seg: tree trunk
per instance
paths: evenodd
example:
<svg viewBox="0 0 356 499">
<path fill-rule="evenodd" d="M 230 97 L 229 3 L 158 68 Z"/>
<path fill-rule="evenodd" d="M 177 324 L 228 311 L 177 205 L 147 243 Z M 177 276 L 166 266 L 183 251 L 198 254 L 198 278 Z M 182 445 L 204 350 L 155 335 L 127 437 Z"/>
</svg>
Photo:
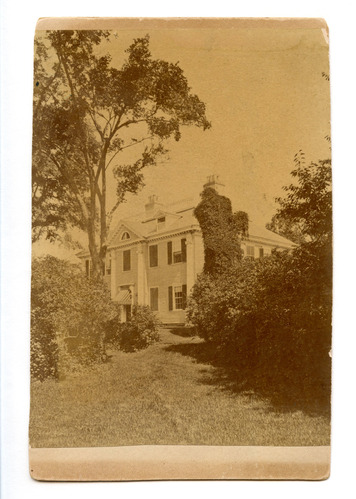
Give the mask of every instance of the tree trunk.
<svg viewBox="0 0 356 499">
<path fill-rule="evenodd" d="M 96 222 L 96 213 L 95 190 L 95 182 L 91 179 L 90 186 L 90 203 L 88 220 L 87 225 L 87 230 L 90 254 L 92 262 L 93 269 L 93 273 L 95 277 L 102 277 L 102 268 L 101 261 L 97 246 L 95 220 Z"/>
<path fill-rule="evenodd" d="M 107 245 L 107 230 L 106 207 L 106 157 L 110 141 L 108 138 L 105 138 L 104 144 L 99 164 L 99 170 L 101 173 L 101 195 L 99 199 L 100 203 L 100 247 L 99 256 L 101 260 L 102 270 L 103 275 L 105 271 L 105 265 Z"/>
</svg>

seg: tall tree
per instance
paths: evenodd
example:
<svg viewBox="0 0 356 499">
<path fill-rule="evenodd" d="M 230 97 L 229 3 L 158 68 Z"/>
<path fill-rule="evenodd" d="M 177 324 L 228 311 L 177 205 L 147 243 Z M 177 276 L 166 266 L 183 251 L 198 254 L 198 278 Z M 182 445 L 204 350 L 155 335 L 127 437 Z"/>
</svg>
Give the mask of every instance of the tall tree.
<svg viewBox="0 0 356 499">
<path fill-rule="evenodd" d="M 284 187 L 287 195 L 283 198 L 277 198 L 280 207 L 272 219 L 271 223 L 266 227 L 298 243 L 313 242 L 322 242 L 327 241 L 331 238 L 332 226 L 332 204 L 331 181 L 331 159 L 322 160 L 305 164 L 303 153 L 301 151 L 295 155 L 295 167 L 291 174 L 296 180 L 296 182 Z"/>
<path fill-rule="evenodd" d="M 266 224 L 266 228 L 271 231 L 282 236 L 295 243 L 298 244 L 305 242 L 305 237 L 302 228 L 299 223 L 296 223 L 294 219 L 286 216 L 287 215 L 277 212 L 279 213 L 274 214 L 270 222 Z"/>
<path fill-rule="evenodd" d="M 58 229 L 76 226 L 86 229 L 94 274 L 101 275 L 104 265 L 109 227 L 114 213 L 124 200 L 127 193 L 136 193 L 143 185 L 143 171 L 145 167 L 155 164 L 158 157 L 166 152 L 164 144 L 171 137 L 179 142 L 182 126 L 194 125 L 205 130 L 211 126 L 205 115 L 205 104 L 192 93 L 182 69 L 178 65 L 158 59 L 153 59 L 149 49 L 149 37 L 135 39 L 126 51 L 127 59 L 119 69 L 109 55 L 101 55 L 98 49 L 111 40 L 109 31 L 68 31 L 48 31 L 44 38 L 36 42 L 34 107 L 33 174 L 34 238 L 44 234 L 53 239 L 58 235 Z M 108 209 L 107 203 L 107 176 L 109 167 L 113 172 L 116 182 L 116 203 Z M 132 146 L 138 151 L 135 159 L 127 164 L 120 162 L 120 153 Z"/>
</svg>

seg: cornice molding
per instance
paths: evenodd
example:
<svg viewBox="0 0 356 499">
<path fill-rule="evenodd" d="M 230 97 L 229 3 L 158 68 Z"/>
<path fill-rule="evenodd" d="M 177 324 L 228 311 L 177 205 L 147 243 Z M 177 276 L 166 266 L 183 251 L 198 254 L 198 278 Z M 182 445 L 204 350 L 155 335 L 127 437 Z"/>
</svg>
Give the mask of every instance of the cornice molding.
<svg viewBox="0 0 356 499">
<path fill-rule="evenodd" d="M 108 247 L 108 251 L 118 249 L 124 248 L 129 246 L 131 247 L 136 245 L 140 243 L 145 243 L 149 245 L 153 242 L 157 241 L 171 238 L 177 236 L 183 235 L 189 233 L 197 233 L 201 232 L 200 228 L 192 226 L 178 230 L 173 230 L 168 232 L 155 235 L 151 235 L 145 239 L 133 240 L 129 242 L 125 241 L 125 243 L 119 243 L 115 245 Z"/>
<path fill-rule="evenodd" d="M 173 230 L 158 234 L 153 234 L 144 238 L 125 240 L 114 245 L 109 245 L 107 249 L 108 252 L 118 249 L 124 249 L 133 248 L 140 244 L 146 243 L 147 246 L 155 242 L 190 233 L 201 233 L 201 228 L 197 225 L 179 229 Z M 286 243 L 281 243 L 265 237 L 251 235 L 248 237 L 241 240 L 242 243 L 251 243 L 263 245 L 266 245 L 277 248 L 289 249 L 298 246 L 292 243 L 289 245 Z M 78 257 L 82 259 L 90 256 L 89 250 Z"/>
</svg>

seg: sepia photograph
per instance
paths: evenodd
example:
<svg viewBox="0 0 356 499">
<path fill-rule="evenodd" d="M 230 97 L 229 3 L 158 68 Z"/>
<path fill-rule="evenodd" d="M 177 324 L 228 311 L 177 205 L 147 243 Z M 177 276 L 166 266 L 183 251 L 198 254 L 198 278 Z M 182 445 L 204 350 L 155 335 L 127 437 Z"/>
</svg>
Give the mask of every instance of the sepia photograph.
<svg viewBox="0 0 356 499">
<path fill-rule="evenodd" d="M 31 475 L 36 479 L 89 480 L 184 478 L 287 478 L 326 479 L 329 473 L 330 435 L 332 284 L 332 215 L 329 45 L 327 24 L 322 19 L 69 19 L 43 18 L 38 21 L 34 42 L 32 174 L 31 403 L 29 434 Z M 178 476 L 164 468 L 139 472 L 102 471 L 105 455 L 114 460 L 112 448 L 135 452 L 126 462 L 143 452 L 171 452 L 172 465 L 190 453 L 192 458 Z M 74 450 L 98 448 L 97 475 L 77 455 L 74 475 L 69 474 Z M 213 456 L 214 471 L 203 464 L 206 455 Z M 222 472 L 215 460 L 220 460 L 228 471 Z"/>
</svg>

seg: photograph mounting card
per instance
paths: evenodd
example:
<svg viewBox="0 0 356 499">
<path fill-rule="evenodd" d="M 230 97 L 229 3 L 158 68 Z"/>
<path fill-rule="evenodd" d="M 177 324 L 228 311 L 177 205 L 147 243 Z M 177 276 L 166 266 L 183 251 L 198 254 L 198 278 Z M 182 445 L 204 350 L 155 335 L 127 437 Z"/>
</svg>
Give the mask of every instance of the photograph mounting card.
<svg viewBox="0 0 356 499">
<path fill-rule="evenodd" d="M 32 176 L 31 402 L 29 433 L 30 475 L 36 480 L 75 481 L 208 479 L 290 479 L 321 480 L 329 477 L 330 447 L 332 239 L 330 104 L 328 27 L 323 19 L 195 18 L 42 18 L 37 23 L 34 45 L 34 86 Z"/>
</svg>

